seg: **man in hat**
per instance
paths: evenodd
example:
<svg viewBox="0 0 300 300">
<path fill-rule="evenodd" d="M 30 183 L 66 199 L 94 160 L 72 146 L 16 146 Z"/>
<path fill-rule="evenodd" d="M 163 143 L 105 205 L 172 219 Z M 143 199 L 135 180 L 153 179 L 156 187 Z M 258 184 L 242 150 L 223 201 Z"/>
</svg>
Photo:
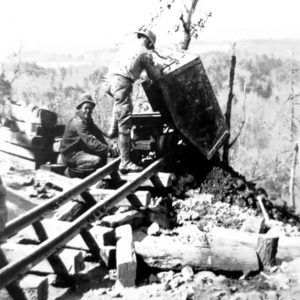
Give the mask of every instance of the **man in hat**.
<svg viewBox="0 0 300 300">
<path fill-rule="evenodd" d="M 117 56 L 108 72 L 108 77 L 109 87 L 107 92 L 114 98 L 114 110 L 112 118 L 112 123 L 110 129 L 106 135 L 110 137 L 118 137 L 118 146 L 120 151 L 121 161 L 119 169 L 121 173 L 138 172 L 142 170 L 142 168 L 131 161 L 129 157 L 130 149 L 130 129 L 131 131 L 130 117 L 133 111 L 131 95 L 133 87 L 133 83 L 138 79 L 143 71 L 146 71 L 147 75 L 151 80 L 155 80 L 159 78 L 161 73 L 159 68 L 154 63 L 152 55 L 155 46 L 156 36 L 152 31 L 146 29 L 136 32 L 135 44 L 131 43 L 127 48 L 122 48 L 120 52 Z"/>
<path fill-rule="evenodd" d="M 108 153 L 108 146 L 103 136 L 102 132 L 93 121 L 92 115 L 95 105 L 95 103 L 89 94 L 86 93 L 80 96 L 80 100 L 76 108 L 77 110 L 75 116 L 70 120 L 66 126 L 61 145 L 60 151 L 62 155 L 62 160 L 68 167 L 68 175 L 71 177 L 76 177 L 83 178 L 90 174 L 100 167 L 106 164 Z"/>
</svg>

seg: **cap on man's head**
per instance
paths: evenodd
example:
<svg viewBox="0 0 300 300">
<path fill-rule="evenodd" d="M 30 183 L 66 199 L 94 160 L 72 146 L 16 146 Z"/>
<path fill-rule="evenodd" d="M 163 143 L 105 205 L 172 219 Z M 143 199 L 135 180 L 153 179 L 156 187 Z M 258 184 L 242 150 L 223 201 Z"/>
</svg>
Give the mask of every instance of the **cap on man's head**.
<svg viewBox="0 0 300 300">
<path fill-rule="evenodd" d="M 83 104 L 85 103 L 89 103 L 93 104 L 93 106 L 94 108 L 96 104 L 93 100 L 92 96 L 88 93 L 85 93 L 81 95 L 79 99 L 79 103 L 77 104 L 76 109 L 80 109 Z"/>
<path fill-rule="evenodd" d="M 151 30 L 144 28 L 142 29 L 141 29 L 137 31 L 136 32 L 136 33 L 147 37 L 151 43 L 151 44 L 154 50 L 155 46 L 156 38 L 156 36 Z"/>
</svg>

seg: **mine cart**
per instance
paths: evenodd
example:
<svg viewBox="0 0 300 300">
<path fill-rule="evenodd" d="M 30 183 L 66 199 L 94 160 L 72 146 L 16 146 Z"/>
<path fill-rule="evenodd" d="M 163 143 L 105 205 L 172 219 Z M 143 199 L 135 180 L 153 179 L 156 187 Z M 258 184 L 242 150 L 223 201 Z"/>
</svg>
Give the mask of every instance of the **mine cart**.
<svg viewBox="0 0 300 300">
<path fill-rule="evenodd" d="M 144 116 L 145 121 L 136 115 L 133 115 L 132 121 L 139 130 L 141 135 L 145 128 L 153 133 L 157 132 L 155 136 L 156 142 L 152 142 L 159 150 L 165 142 L 167 132 L 163 128 L 164 124 L 171 128 L 184 140 L 192 144 L 208 159 L 212 158 L 215 153 L 219 148 L 228 134 L 227 126 L 223 115 L 200 58 L 198 57 L 169 72 L 155 82 L 145 81 L 142 84 L 148 99 L 154 111 L 159 112 L 150 114 Z"/>
</svg>

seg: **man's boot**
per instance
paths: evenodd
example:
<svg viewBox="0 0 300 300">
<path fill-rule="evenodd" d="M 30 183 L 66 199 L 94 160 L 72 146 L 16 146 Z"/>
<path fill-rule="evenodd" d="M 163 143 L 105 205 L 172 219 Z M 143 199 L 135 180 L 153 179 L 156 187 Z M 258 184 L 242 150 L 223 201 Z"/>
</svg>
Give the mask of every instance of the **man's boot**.
<svg viewBox="0 0 300 300">
<path fill-rule="evenodd" d="M 143 168 L 137 165 L 130 161 L 130 155 L 129 157 L 130 149 L 130 134 L 119 134 L 118 142 L 120 151 L 121 162 L 119 167 L 119 171 L 123 174 L 126 174 L 130 172 L 138 172 L 142 171 Z"/>
</svg>

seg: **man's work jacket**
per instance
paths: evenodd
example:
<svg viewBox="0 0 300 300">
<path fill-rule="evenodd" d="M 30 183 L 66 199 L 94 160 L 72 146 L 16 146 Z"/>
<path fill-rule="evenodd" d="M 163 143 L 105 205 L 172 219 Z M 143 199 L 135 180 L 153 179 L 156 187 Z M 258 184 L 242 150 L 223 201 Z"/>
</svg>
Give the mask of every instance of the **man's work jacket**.
<svg viewBox="0 0 300 300">
<path fill-rule="evenodd" d="M 75 116 L 70 120 L 66 126 L 62 141 L 60 150 L 63 155 L 67 156 L 75 151 L 79 151 L 83 150 L 89 153 L 97 153 L 97 155 L 107 155 L 108 147 L 106 142 L 100 129 L 97 127 L 92 118 L 87 120 L 88 119 L 84 118 L 80 112 L 77 112 Z"/>
</svg>

